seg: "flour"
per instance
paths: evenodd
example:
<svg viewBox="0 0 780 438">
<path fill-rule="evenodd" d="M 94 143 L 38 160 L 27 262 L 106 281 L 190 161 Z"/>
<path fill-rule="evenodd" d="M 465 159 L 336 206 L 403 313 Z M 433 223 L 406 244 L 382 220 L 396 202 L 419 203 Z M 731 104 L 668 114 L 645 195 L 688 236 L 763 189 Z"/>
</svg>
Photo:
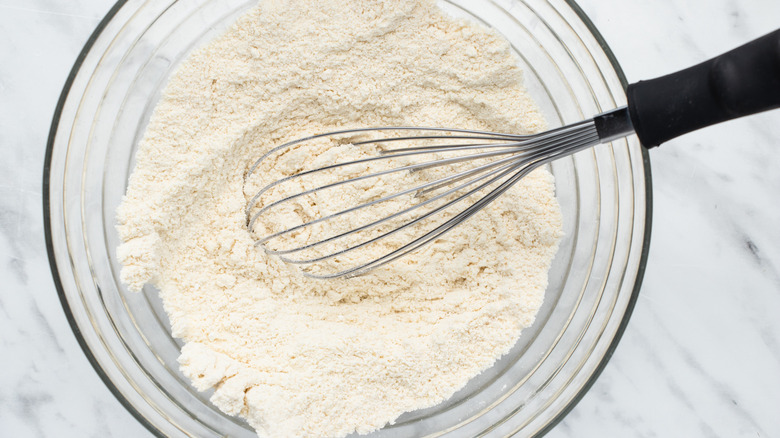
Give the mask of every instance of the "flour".
<svg viewBox="0 0 780 438">
<path fill-rule="evenodd" d="M 432 406 L 445 400 L 512 347 L 523 328 L 530 326 L 542 301 L 549 266 L 561 235 L 561 217 L 551 174 L 544 169 L 535 171 L 482 212 L 422 250 L 359 278 L 326 281 L 307 279 L 283 263 L 256 250 L 245 224 L 243 178 L 250 165 L 268 149 L 301 136 L 348 127 L 401 125 L 447 126 L 521 133 L 544 129 L 544 121 L 521 85 L 521 74 L 506 42 L 491 31 L 447 17 L 429 0 L 266 0 L 238 20 L 224 35 L 193 53 L 172 78 L 151 119 L 137 154 L 137 164 L 117 215 L 123 280 L 134 291 L 149 283 L 158 287 L 175 336 L 185 341 L 180 359 L 181 369 L 198 390 L 216 389 L 211 401 L 224 412 L 246 418 L 262 437 L 341 436 L 354 432 L 367 433 L 393 422 L 403 412 Z"/>
</svg>

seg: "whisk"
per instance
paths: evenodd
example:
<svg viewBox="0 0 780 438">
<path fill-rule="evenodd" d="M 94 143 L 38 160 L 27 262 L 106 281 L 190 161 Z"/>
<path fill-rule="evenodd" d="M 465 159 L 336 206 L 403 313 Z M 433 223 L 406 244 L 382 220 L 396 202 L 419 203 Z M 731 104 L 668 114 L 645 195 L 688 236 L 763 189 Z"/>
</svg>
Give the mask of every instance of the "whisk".
<svg viewBox="0 0 780 438">
<path fill-rule="evenodd" d="M 635 133 L 644 147 L 651 148 L 680 135 L 724 121 L 780 107 L 780 29 L 715 58 L 673 74 L 627 86 L 627 105 L 601 114 L 584 121 L 537 134 L 521 135 L 448 128 L 392 127 L 349 129 L 306 137 L 280 145 L 265 153 L 249 168 L 244 181 L 247 226 L 259 245 L 269 254 L 300 268 L 304 276 L 322 279 L 357 276 L 395 260 L 439 238 L 486 207 L 532 171 L 562 157 Z M 277 172 L 278 179 L 266 180 Z"/>
</svg>

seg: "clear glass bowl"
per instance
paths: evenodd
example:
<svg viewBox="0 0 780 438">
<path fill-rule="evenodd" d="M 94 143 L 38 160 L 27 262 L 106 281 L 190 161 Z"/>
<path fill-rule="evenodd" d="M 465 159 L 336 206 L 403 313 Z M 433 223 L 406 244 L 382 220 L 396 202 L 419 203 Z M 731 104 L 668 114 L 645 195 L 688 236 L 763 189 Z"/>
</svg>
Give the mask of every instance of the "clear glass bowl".
<svg viewBox="0 0 780 438">
<path fill-rule="evenodd" d="M 189 51 L 217 35 L 257 0 L 119 1 L 89 39 L 66 84 L 54 118 L 44 168 L 44 210 L 50 262 L 63 307 L 87 357 L 113 393 L 148 429 L 159 436 L 234 437 L 255 436 L 245 422 L 221 413 L 208 402 L 209 394 L 195 391 L 177 369 L 180 342 L 171 337 L 169 325 L 156 291 L 148 286 L 141 294 L 128 292 L 120 282 L 115 249 L 118 243 L 114 216 L 134 164 L 135 148 L 170 73 Z M 546 299 L 533 326 L 525 331 L 513 350 L 450 399 L 435 407 L 406 414 L 395 423 L 371 435 L 377 437 L 538 435 L 550 429 L 582 397 L 609 358 L 627 322 L 644 271 L 650 227 L 650 174 L 646 153 L 634 136 L 576 154 L 551 165 L 564 217 L 566 235 L 551 270 Z M 512 43 L 524 68 L 526 85 L 542 108 L 551 127 L 579 120 L 625 104 L 625 81 L 617 63 L 591 23 L 576 5 L 562 0 L 447 0 L 440 3 L 454 15 L 465 16 L 498 30 Z"/>
</svg>

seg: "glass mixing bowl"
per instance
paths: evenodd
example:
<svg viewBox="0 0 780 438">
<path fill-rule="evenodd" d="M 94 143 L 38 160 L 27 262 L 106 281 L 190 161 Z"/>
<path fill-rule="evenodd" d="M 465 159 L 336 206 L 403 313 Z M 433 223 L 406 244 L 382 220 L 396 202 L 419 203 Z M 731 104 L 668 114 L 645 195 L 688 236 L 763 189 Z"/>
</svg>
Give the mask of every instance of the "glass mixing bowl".
<svg viewBox="0 0 780 438">
<path fill-rule="evenodd" d="M 66 84 L 53 121 L 44 168 L 44 213 L 50 262 L 63 307 L 87 357 L 115 396 L 153 433 L 161 436 L 248 437 L 255 434 L 244 421 L 223 414 L 208 402 L 209 394 L 195 391 L 177 369 L 180 341 L 171 337 L 169 324 L 155 289 L 147 286 L 142 293 L 131 293 L 119 282 L 115 213 L 134 165 L 135 148 L 169 75 L 187 53 L 216 36 L 257 0 L 121 0 L 114 6 L 86 44 Z M 639 288 L 647 254 L 651 197 L 649 164 L 644 150 L 634 136 L 576 154 L 551 165 L 564 218 L 565 236 L 551 270 L 545 302 L 532 327 L 525 330 L 514 349 L 447 401 L 432 408 L 404 414 L 396 423 L 370 435 L 378 437 L 538 435 L 550 429 L 582 397 L 608 360 L 627 322 Z M 626 103 L 622 72 L 596 30 L 575 4 L 561 0 L 449 0 L 440 2 L 452 15 L 467 17 L 497 30 L 511 42 L 524 68 L 526 85 L 541 107 L 551 127 L 580 120 Z"/>
</svg>

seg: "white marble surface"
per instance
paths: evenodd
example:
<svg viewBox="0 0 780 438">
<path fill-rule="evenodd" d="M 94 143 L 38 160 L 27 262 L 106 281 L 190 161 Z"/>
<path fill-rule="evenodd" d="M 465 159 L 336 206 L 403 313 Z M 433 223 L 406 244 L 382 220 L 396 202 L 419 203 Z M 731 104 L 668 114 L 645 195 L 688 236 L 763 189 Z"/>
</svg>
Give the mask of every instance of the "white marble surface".
<svg viewBox="0 0 780 438">
<path fill-rule="evenodd" d="M 654 220 L 650 258 L 641 295 L 624 338 L 598 382 L 549 437 L 780 437 L 780 199 L 780 110 L 688 135 L 652 152 L 654 188 Z M 41 173 L 49 123 L 62 85 L 86 38 L 112 4 L 112 0 L 0 0 L 0 278 L 3 282 L 0 307 L 0 437 L 138 437 L 151 436 L 111 395 L 84 357 L 65 319 L 50 275 L 44 242 L 41 206 Z M 780 1 L 776 0 L 626 0 L 616 1 L 582 0 L 581 4 L 613 48 L 630 81 L 653 77 L 698 62 L 780 26 Z"/>
</svg>

